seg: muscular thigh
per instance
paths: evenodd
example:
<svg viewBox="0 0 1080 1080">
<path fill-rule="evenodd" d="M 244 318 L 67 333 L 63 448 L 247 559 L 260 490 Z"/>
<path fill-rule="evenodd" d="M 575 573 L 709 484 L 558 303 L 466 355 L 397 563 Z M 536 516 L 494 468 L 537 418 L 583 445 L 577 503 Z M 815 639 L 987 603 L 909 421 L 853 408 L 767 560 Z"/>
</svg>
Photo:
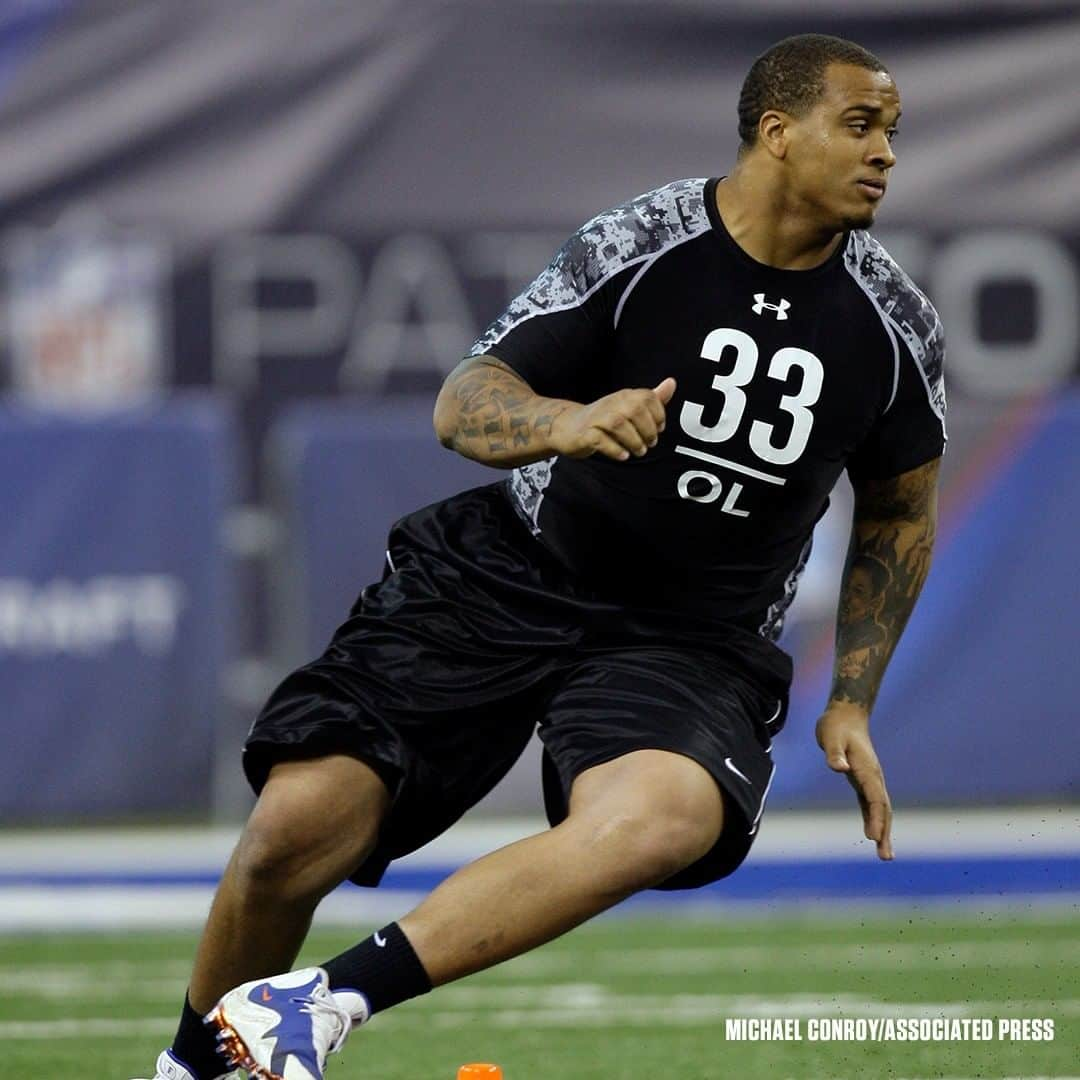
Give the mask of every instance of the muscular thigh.
<svg viewBox="0 0 1080 1080">
<path fill-rule="evenodd" d="M 545 745 L 544 790 L 548 815 L 553 824 L 564 820 L 576 779 L 596 767 L 642 750 L 664 750 L 690 759 L 703 769 L 724 793 L 724 827 L 717 845 L 704 858 L 665 884 L 666 888 L 696 887 L 731 873 L 746 857 L 756 832 L 773 770 L 766 724 L 778 705 L 749 678 L 705 651 L 651 645 L 594 651 L 573 667 L 553 698 L 539 732 Z"/>
</svg>

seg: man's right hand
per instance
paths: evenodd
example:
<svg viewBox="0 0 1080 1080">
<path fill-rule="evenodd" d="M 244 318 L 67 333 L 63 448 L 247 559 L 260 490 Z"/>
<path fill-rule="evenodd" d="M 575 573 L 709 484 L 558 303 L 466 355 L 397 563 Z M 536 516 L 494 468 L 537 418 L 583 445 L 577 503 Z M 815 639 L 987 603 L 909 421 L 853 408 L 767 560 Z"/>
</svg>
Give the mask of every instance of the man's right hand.
<svg viewBox="0 0 1080 1080">
<path fill-rule="evenodd" d="M 585 458 L 598 453 L 615 460 L 627 460 L 631 454 L 640 458 L 655 445 L 665 426 L 665 409 L 676 389 L 676 379 L 668 377 L 653 389 L 626 389 L 615 392 L 586 405 L 577 405 L 559 412 L 552 426 L 550 440 L 553 449 L 559 454 L 575 458 Z"/>
</svg>

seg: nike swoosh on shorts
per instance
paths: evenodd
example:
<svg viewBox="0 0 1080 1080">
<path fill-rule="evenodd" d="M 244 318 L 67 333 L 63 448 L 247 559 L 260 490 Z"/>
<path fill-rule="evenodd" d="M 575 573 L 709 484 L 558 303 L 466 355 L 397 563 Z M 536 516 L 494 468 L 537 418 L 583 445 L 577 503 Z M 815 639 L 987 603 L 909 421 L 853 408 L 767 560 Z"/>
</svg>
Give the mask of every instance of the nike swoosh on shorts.
<svg viewBox="0 0 1080 1080">
<path fill-rule="evenodd" d="M 731 771 L 745 782 L 752 785 L 752 781 L 734 765 L 731 758 L 729 757 L 724 759 L 724 765 Z"/>
</svg>

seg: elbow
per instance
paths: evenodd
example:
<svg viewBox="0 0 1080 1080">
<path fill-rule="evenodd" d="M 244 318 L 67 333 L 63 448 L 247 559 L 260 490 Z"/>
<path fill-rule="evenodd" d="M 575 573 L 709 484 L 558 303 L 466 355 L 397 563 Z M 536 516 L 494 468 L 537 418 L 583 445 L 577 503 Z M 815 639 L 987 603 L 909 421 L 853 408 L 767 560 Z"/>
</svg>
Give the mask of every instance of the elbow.
<svg viewBox="0 0 1080 1080">
<path fill-rule="evenodd" d="M 454 437 L 457 429 L 457 419 L 451 396 L 446 392 L 445 383 L 436 400 L 433 416 L 433 425 L 435 434 L 441 445 L 449 449 L 453 448 Z"/>
</svg>

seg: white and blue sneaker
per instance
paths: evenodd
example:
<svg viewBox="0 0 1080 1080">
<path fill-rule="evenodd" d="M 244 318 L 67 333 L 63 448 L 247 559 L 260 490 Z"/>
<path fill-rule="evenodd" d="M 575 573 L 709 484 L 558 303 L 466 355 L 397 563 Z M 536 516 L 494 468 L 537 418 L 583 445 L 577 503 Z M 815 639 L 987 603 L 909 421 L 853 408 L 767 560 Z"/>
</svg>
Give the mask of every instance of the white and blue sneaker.
<svg viewBox="0 0 1080 1080">
<path fill-rule="evenodd" d="M 153 1080 L 197 1080 L 196 1076 L 177 1058 L 167 1049 L 160 1054 L 156 1064 L 156 1069 Z M 232 1071 L 218 1075 L 214 1080 L 228 1080 L 236 1074 Z"/>
<path fill-rule="evenodd" d="M 230 1067 L 244 1070 L 251 1080 L 323 1080 L 327 1055 L 339 1051 L 351 1031 L 352 1017 L 329 990 L 327 973 L 321 968 L 308 968 L 246 983 L 227 993 L 207 1016 L 205 1022 L 217 1030 L 219 1049 Z"/>
</svg>

